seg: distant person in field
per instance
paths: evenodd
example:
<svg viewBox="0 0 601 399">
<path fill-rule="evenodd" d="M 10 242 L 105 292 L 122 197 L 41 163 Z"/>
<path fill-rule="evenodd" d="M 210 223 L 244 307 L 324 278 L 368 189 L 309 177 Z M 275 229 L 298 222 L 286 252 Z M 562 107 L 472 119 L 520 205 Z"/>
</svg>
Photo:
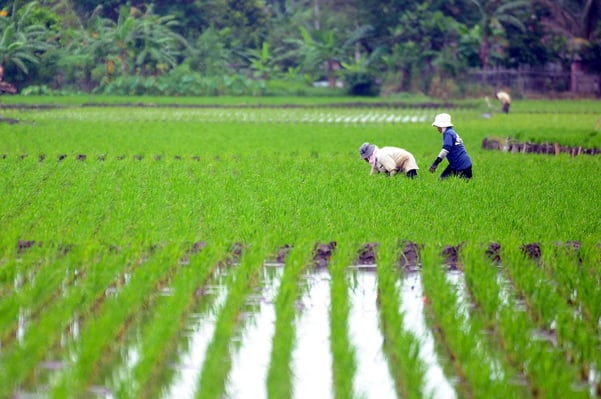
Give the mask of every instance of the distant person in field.
<svg viewBox="0 0 601 399">
<path fill-rule="evenodd" d="M 502 109 L 503 113 L 509 113 L 509 111 L 511 104 L 511 98 L 509 94 L 504 91 L 500 91 L 496 93 L 496 98 L 500 101 L 502 105 Z"/>
<path fill-rule="evenodd" d="M 435 172 L 439 164 L 447 157 L 448 165 L 439 177 L 444 179 L 450 176 L 456 176 L 467 179 L 472 179 L 472 161 L 464 146 L 461 138 L 454 130 L 450 115 L 446 113 L 441 113 L 436 116 L 432 126 L 436 127 L 438 131 L 442 134 L 442 148 L 438 156 L 429 169 L 431 173 Z"/>
<path fill-rule="evenodd" d="M 361 145 L 359 149 L 360 157 L 371 165 L 370 175 L 377 173 L 385 173 L 386 175 L 393 176 L 400 172 L 404 173 L 407 177 L 412 178 L 416 177 L 419 168 L 413 155 L 408 151 L 401 148 L 390 146 L 379 148 L 377 145 L 366 142 Z"/>
</svg>

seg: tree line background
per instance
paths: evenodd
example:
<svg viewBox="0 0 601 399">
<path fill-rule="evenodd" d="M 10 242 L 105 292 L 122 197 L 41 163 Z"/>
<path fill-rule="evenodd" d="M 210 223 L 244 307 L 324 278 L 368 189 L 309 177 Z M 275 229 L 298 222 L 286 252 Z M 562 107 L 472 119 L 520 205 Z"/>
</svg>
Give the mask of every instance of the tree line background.
<svg viewBox="0 0 601 399">
<path fill-rule="evenodd" d="M 374 95 L 407 92 L 448 98 L 473 95 L 499 88 L 499 83 L 474 80 L 474 76 L 492 76 L 498 71 L 538 71 L 542 74 L 559 70 L 573 81 L 546 82 L 545 90 L 556 92 L 575 90 L 574 80 L 581 71 L 596 75 L 597 94 L 601 92 L 601 0 L 169 0 L 76 0 L 0 1 L 0 91 L 28 94 L 93 92 L 111 94 L 186 95 L 304 95 L 318 82 L 336 92 L 344 91 L 354 95 Z M 521 87 L 503 87 L 518 93 Z"/>
</svg>

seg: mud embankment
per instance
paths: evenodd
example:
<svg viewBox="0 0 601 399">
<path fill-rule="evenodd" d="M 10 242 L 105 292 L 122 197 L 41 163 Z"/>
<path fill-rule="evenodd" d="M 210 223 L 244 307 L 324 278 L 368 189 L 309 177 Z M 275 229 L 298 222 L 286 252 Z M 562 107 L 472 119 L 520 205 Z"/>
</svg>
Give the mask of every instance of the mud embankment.
<svg viewBox="0 0 601 399">
<path fill-rule="evenodd" d="M 581 146 L 572 146 L 562 145 L 558 143 L 551 143 L 547 142 L 543 143 L 523 142 L 511 138 L 503 139 L 486 137 L 482 140 L 482 149 L 491 150 L 496 150 L 513 153 L 524 153 L 539 154 L 558 155 L 563 153 L 567 153 L 571 156 L 584 155 L 597 155 L 601 154 L 601 149 L 595 147 L 589 148 Z"/>
</svg>

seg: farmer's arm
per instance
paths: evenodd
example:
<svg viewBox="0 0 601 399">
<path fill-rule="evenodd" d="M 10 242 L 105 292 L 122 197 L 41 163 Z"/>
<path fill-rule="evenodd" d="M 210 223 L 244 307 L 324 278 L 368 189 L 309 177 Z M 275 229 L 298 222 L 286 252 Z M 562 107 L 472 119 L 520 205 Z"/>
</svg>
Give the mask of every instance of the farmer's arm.
<svg viewBox="0 0 601 399">
<path fill-rule="evenodd" d="M 370 176 L 373 175 L 373 174 L 379 172 L 376 169 L 376 164 L 374 162 L 374 164 L 369 166 L 371 167 L 370 170 Z"/>
<path fill-rule="evenodd" d="M 441 150 L 437 157 L 433 163 L 430 167 L 429 170 L 433 173 L 441 162 L 446 158 L 452 146 L 452 139 L 451 135 L 443 135 L 443 145 Z"/>
</svg>

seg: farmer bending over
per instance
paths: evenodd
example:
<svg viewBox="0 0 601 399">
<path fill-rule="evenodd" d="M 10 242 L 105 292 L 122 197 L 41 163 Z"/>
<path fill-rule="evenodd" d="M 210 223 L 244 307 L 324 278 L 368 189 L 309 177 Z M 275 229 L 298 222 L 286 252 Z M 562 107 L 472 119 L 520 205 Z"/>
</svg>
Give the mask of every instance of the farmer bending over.
<svg viewBox="0 0 601 399">
<path fill-rule="evenodd" d="M 502 107 L 503 113 L 509 113 L 509 111 L 511 103 L 511 99 L 510 95 L 506 92 L 502 91 L 500 91 L 496 93 L 496 98 L 502 103 Z"/>
<path fill-rule="evenodd" d="M 442 179 L 452 175 L 468 179 L 472 178 L 472 161 L 466 150 L 460 137 L 454 130 L 450 115 L 445 113 L 436 115 L 433 125 L 442 135 L 442 149 L 438 156 L 429 169 L 431 173 L 435 172 L 438 166 L 444 158 L 448 159 L 449 164 L 439 177 Z"/>
<path fill-rule="evenodd" d="M 404 149 L 390 146 L 380 148 L 374 144 L 366 143 L 362 144 L 359 149 L 360 157 L 371 165 L 370 175 L 377 173 L 383 173 L 392 176 L 399 172 L 403 172 L 407 177 L 412 178 L 416 176 L 419 168 L 413 155 Z"/>
</svg>

